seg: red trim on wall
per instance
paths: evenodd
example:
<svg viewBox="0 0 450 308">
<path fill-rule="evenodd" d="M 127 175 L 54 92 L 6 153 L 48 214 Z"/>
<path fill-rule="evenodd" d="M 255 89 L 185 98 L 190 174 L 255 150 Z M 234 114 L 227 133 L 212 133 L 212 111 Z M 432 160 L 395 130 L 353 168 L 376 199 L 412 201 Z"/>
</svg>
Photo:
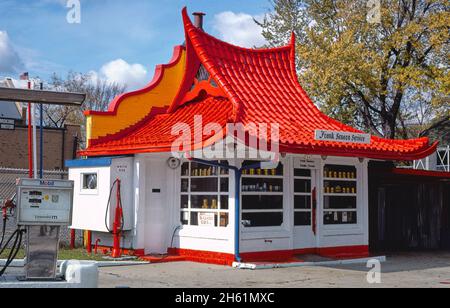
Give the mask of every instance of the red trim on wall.
<svg viewBox="0 0 450 308">
<path fill-rule="evenodd" d="M 406 169 L 395 168 L 391 170 L 393 174 L 404 175 L 418 176 L 433 177 L 448 179 L 450 178 L 450 173 L 447 172 L 431 171 L 424 170 Z"/>
<path fill-rule="evenodd" d="M 311 248 L 289 250 L 269 251 L 241 253 L 242 262 L 288 262 L 293 261 L 294 256 L 310 254 L 315 254 L 326 257 L 336 259 L 349 259 L 369 257 L 369 246 L 347 246 L 343 247 Z M 233 254 L 185 249 L 173 248 L 168 248 L 168 254 L 172 256 L 181 256 L 185 258 L 185 261 L 231 266 L 235 260 L 235 258 Z"/>
<path fill-rule="evenodd" d="M 316 254 L 320 256 L 336 259 L 365 258 L 369 256 L 369 246 L 347 246 L 343 247 L 312 248 L 289 250 L 274 251 L 258 252 L 242 253 L 241 256 L 244 262 L 273 261 L 288 261 L 295 256 L 309 254 Z"/>
<path fill-rule="evenodd" d="M 176 255 L 185 257 L 186 262 L 187 261 L 211 264 L 231 266 L 235 260 L 235 258 L 233 254 L 205 251 L 194 250 L 175 248 L 169 248 L 167 252 L 171 255 Z"/>
<path fill-rule="evenodd" d="M 318 255 L 337 259 L 360 258 L 370 257 L 369 246 L 360 245 L 362 246 L 335 247 L 321 248 L 316 249 Z"/>
<path fill-rule="evenodd" d="M 140 257 L 145 256 L 145 250 L 143 249 L 122 249 L 122 253 L 123 255 Z M 105 255 L 111 253 L 113 249 L 113 247 L 105 246 L 100 246 L 100 244 L 97 248 Z"/>
</svg>

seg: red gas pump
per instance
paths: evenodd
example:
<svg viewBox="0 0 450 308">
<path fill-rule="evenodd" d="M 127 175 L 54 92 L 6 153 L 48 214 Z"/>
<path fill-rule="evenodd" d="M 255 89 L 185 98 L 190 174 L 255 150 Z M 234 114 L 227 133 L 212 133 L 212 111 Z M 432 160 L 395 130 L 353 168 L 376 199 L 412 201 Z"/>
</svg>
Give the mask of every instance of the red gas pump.
<svg viewBox="0 0 450 308">
<path fill-rule="evenodd" d="M 114 241 L 112 253 L 111 257 L 114 258 L 120 258 L 122 253 L 120 246 L 120 237 L 122 232 L 123 226 L 123 211 L 121 201 L 121 183 L 120 179 L 117 179 L 116 182 L 117 186 L 116 197 L 116 205 L 114 221 L 113 226 L 113 235 Z"/>
</svg>

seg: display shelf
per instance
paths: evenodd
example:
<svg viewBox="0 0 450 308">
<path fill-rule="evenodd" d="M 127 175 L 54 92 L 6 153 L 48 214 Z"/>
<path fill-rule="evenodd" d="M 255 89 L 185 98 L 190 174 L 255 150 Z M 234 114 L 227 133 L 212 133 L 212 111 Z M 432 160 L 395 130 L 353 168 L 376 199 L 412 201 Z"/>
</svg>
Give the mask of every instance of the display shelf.
<svg viewBox="0 0 450 308">
<path fill-rule="evenodd" d="M 278 175 L 274 176 L 258 175 L 242 175 L 243 180 L 245 178 L 249 178 L 266 179 L 284 179 L 284 176 L 280 176 Z"/>
<path fill-rule="evenodd" d="M 203 178 L 208 179 L 227 178 L 229 178 L 229 175 L 222 175 L 216 176 L 218 175 L 214 175 L 210 176 L 181 176 L 181 179 L 199 179 Z"/>
<path fill-rule="evenodd" d="M 324 196 L 327 197 L 327 196 L 330 197 L 357 197 L 357 193 L 324 193 Z"/>
<path fill-rule="evenodd" d="M 359 180 L 356 178 L 337 178 L 323 177 L 324 181 L 342 181 L 346 182 L 344 181 L 351 182 L 356 182 Z"/>
<path fill-rule="evenodd" d="M 244 191 L 243 190 L 242 195 L 255 196 L 259 196 L 257 195 L 264 196 L 278 196 L 283 195 L 283 192 L 248 192 Z"/>
</svg>

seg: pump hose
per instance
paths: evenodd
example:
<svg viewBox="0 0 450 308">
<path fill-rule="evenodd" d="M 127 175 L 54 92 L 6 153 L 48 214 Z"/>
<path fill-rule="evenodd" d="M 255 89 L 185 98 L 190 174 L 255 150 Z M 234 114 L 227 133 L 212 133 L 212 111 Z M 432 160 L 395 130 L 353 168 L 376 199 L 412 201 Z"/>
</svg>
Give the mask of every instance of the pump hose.
<svg viewBox="0 0 450 308">
<path fill-rule="evenodd" d="M 109 227 L 108 220 L 108 214 L 110 210 L 112 194 L 113 194 L 114 187 L 118 184 L 120 180 L 118 179 L 116 179 L 113 184 L 112 186 L 109 194 L 107 206 L 105 214 L 105 226 L 109 233 L 113 233 L 113 229 L 112 231 Z M 123 212 L 122 201 L 120 190 L 118 194 L 119 196 L 119 206 L 122 212 Z M 119 234 L 123 231 L 124 225 L 124 218 L 122 214 L 121 217 L 121 227 L 119 233 Z M 119 185 L 118 188 L 119 189 Z"/>
<path fill-rule="evenodd" d="M 7 269 L 16 257 L 20 250 L 22 243 L 23 235 L 26 231 L 25 230 L 17 229 L 11 236 L 3 248 L 0 253 L 0 256 L 4 252 L 6 248 L 15 236 L 13 247 L 12 245 L 12 247 L 7 258 L 6 263 L 0 272 L 0 277 L 2 277 Z"/>
<path fill-rule="evenodd" d="M 2 234 L 0 242 L 0 249 L 2 249 L 5 237 L 6 231 L 7 218 L 5 216 L 3 219 Z"/>
</svg>

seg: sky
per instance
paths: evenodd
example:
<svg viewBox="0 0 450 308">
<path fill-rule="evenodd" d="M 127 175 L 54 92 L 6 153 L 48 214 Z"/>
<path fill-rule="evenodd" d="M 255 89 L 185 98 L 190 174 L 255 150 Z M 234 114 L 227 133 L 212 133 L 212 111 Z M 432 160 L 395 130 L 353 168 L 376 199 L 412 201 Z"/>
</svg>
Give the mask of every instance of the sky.
<svg viewBox="0 0 450 308">
<path fill-rule="evenodd" d="M 263 45 L 265 41 L 261 34 L 261 30 L 253 21 L 253 17 L 260 19 L 270 10 L 269 0 L 104 0 L 0 0 L 0 76 L 17 78 L 21 72 L 29 72 L 31 76 L 48 80 L 53 73 L 64 76 L 70 71 L 92 74 L 93 78 L 99 78 L 128 85 L 128 90 L 138 89 L 151 81 L 156 64 L 167 63 L 171 58 L 174 46 L 184 42 L 184 31 L 182 26 L 181 9 L 186 6 L 191 14 L 196 11 L 206 12 L 205 30 L 216 37 L 237 45 L 248 47 Z M 69 23 L 67 17 L 71 20 L 79 15 L 72 15 L 78 1 L 80 5 L 80 23 Z"/>
</svg>

